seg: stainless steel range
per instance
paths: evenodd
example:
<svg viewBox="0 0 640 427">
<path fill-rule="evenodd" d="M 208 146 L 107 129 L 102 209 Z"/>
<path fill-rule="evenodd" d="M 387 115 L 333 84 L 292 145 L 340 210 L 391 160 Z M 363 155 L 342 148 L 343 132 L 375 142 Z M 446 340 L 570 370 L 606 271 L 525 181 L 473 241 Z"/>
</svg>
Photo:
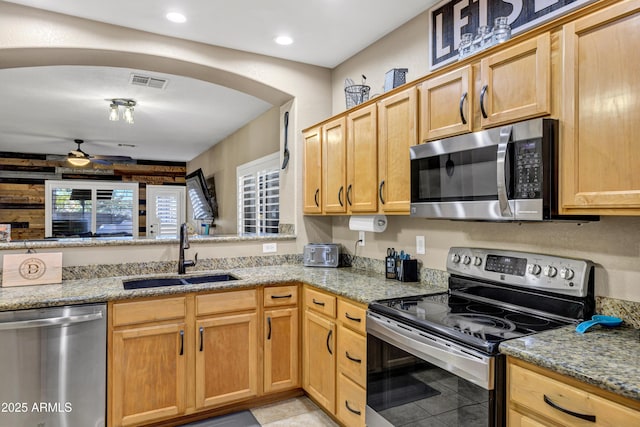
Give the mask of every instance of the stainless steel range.
<svg viewBox="0 0 640 427">
<path fill-rule="evenodd" d="M 531 253 L 486 249 L 454 247 L 449 250 L 447 269 L 450 274 L 448 292 L 434 295 L 422 295 L 378 301 L 369 305 L 367 324 L 368 341 L 367 426 L 401 425 L 415 422 L 419 425 L 500 426 L 505 425 L 505 362 L 498 350 L 499 342 L 578 322 L 593 315 L 594 306 L 593 264 L 589 261 Z"/>
</svg>

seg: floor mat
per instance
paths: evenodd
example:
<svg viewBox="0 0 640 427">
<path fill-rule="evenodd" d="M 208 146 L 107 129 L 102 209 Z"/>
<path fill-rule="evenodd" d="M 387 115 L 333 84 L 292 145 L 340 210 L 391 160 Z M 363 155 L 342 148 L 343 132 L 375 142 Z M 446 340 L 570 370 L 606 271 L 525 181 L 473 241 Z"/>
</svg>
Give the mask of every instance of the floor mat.
<svg viewBox="0 0 640 427">
<path fill-rule="evenodd" d="M 398 375 L 396 376 L 386 376 L 369 381 L 367 385 L 367 404 L 377 412 L 390 408 L 398 406 L 418 400 L 428 398 L 433 396 L 440 395 L 439 391 L 416 379 L 407 375 Z"/>
<path fill-rule="evenodd" d="M 259 427 L 261 426 L 249 410 L 240 412 L 217 417 L 183 425 L 179 427 Z"/>
</svg>

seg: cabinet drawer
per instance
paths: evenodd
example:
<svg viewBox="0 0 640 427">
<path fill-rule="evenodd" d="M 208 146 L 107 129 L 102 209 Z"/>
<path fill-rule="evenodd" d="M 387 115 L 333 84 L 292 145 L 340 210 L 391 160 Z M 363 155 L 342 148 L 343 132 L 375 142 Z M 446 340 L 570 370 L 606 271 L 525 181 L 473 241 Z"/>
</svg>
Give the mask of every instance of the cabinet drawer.
<svg viewBox="0 0 640 427">
<path fill-rule="evenodd" d="M 336 318 L 336 297 L 308 288 L 305 288 L 305 306 L 313 310 L 321 313 L 332 318 Z"/>
<path fill-rule="evenodd" d="M 183 318 L 185 317 L 186 313 L 185 297 L 176 297 L 172 298 L 161 298 L 152 300 L 140 301 L 122 302 L 114 303 L 113 308 L 112 322 L 113 326 L 118 326 Z"/>
<path fill-rule="evenodd" d="M 516 365 L 509 365 L 509 385 L 510 401 L 532 410 L 565 426 L 584 425 L 588 424 L 599 426 L 627 426 L 640 425 L 640 413 L 631 409 L 580 389 L 545 376 Z M 560 408 L 578 414 L 594 417 L 594 421 L 587 423 L 583 420 L 567 413 Z M 556 409 L 551 405 L 557 405 Z"/>
<path fill-rule="evenodd" d="M 257 307 L 257 292 L 254 288 L 249 290 L 237 291 L 200 295 L 196 296 L 196 314 L 197 316 L 256 309 Z"/>
<path fill-rule="evenodd" d="M 358 334 L 342 326 L 338 329 L 337 344 L 337 352 L 339 371 L 361 386 L 366 387 L 367 372 L 366 371 L 367 364 L 366 357 L 367 356 L 366 337 Z"/>
<path fill-rule="evenodd" d="M 270 307 L 290 305 L 297 305 L 298 301 L 298 286 L 295 285 L 288 286 L 266 287 L 264 290 L 264 307 Z"/>
<path fill-rule="evenodd" d="M 336 408 L 337 416 L 347 427 L 357 426 L 365 426 L 366 391 L 343 375 L 339 373 L 338 386 Z"/>
<path fill-rule="evenodd" d="M 337 319 L 344 325 L 364 335 L 366 334 L 366 309 L 341 299 L 339 298 L 338 303 Z"/>
</svg>

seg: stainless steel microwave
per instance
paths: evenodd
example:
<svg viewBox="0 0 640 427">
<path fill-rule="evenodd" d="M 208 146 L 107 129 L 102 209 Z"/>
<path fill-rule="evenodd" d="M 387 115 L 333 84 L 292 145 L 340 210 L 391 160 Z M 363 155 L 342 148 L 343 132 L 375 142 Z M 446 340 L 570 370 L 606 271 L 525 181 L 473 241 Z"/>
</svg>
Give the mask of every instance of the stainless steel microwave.
<svg viewBox="0 0 640 427">
<path fill-rule="evenodd" d="M 555 119 L 539 118 L 508 125 L 421 144 L 410 148 L 411 168 L 411 217 L 500 221 L 538 221 L 559 219 L 582 220 L 598 220 L 598 216 L 558 216 L 558 163 L 557 159 L 558 123 Z"/>
</svg>

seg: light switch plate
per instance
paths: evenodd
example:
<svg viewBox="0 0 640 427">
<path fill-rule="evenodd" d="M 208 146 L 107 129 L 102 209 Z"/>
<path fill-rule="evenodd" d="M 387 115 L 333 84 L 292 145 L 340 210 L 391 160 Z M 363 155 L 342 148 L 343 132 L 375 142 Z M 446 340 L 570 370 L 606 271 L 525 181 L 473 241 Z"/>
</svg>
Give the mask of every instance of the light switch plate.
<svg viewBox="0 0 640 427">
<path fill-rule="evenodd" d="M 416 236 L 416 254 L 424 255 L 426 253 L 425 244 L 425 236 Z"/>
</svg>

